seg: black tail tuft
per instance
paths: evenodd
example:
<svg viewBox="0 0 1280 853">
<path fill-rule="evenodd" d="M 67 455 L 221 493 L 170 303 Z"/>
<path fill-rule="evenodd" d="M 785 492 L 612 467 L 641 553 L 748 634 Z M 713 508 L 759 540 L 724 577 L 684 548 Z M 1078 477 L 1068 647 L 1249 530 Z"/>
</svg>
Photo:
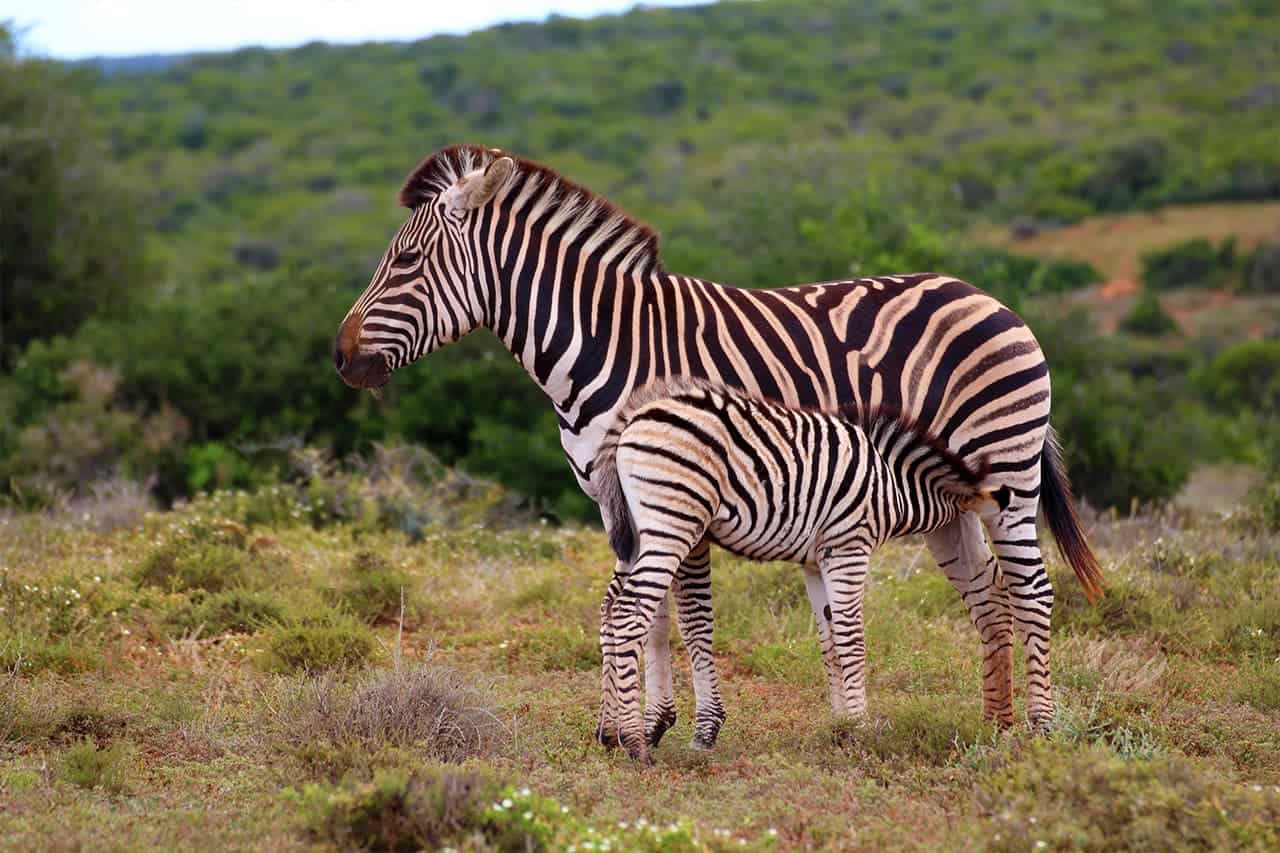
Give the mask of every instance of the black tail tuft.
<svg viewBox="0 0 1280 853">
<path fill-rule="evenodd" d="M 1069 481 L 1065 473 L 1061 449 L 1054 431 L 1050 429 L 1042 452 L 1041 471 L 1042 478 L 1041 501 L 1044 512 L 1063 558 L 1069 563 L 1081 583 L 1091 603 L 1104 596 L 1102 569 L 1096 557 L 1091 550 L 1074 504 Z"/>
<path fill-rule="evenodd" d="M 634 560 L 637 544 L 637 538 L 631 513 L 626 501 L 616 467 L 617 432 L 611 432 L 597 454 L 594 466 L 599 485 L 599 503 L 604 523 L 609 532 L 610 545 L 620 561 L 629 564 Z"/>
</svg>

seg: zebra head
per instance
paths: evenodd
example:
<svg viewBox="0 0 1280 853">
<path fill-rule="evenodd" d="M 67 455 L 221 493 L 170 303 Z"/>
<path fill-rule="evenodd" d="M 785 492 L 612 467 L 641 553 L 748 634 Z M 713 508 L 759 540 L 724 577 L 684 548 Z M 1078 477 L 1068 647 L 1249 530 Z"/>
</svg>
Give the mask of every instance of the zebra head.
<svg viewBox="0 0 1280 853">
<path fill-rule="evenodd" d="M 348 385 L 358 388 L 377 388 L 387 383 L 392 372 L 474 330 L 482 321 L 481 278 L 490 267 L 478 254 L 480 249 L 473 235 L 483 208 L 495 198 L 515 172 L 515 160 L 492 150 L 458 147 L 428 158 L 410 177 L 401 192 L 400 201 L 412 211 L 391 242 L 367 287 L 342 321 L 335 341 L 334 356 L 337 372 Z"/>
</svg>

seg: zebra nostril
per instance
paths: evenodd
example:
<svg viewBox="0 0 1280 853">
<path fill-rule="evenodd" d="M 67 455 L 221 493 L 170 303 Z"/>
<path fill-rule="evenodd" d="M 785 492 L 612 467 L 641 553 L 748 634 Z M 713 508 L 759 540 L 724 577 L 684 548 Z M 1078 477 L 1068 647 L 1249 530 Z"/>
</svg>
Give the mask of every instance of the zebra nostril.
<svg viewBox="0 0 1280 853">
<path fill-rule="evenodd" d="M 334 358 L 336 369 L 340 372 L 343 370 L 347 362 L 345 355 L 339 350 L 335 349 Z"/>
</svg>

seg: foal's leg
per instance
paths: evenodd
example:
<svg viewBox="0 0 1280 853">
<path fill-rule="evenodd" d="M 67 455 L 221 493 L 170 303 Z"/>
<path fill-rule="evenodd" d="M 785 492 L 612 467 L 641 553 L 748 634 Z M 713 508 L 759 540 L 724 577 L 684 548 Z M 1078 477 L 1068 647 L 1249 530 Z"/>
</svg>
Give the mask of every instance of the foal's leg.
<svg viewBox="0 0 1280 853">
<path fill-rule="evenodd" d="M 674 590 L 680 633 L 689 655 L 696 703 L 694 734 L 691 745 L 696 749 L 713 749 L 726 715 L 722 700 L 713 653 L 713 619 L 710 544 L 704 537 L 684 560 L 675 579 Z"/>
<path fill-rule="evenodd" d="M 621 589 L 627 568 L 620 560 L 616 566 L 600 608 L 600 628 L 599 633 L 602 658 L 601 691 L 601 703 L 596 736 L 598 741 L 607 748 L 619 746 L 618 729 L 618 702 L 616 678 L 613 668 L 613 660 L 610 651 L 613 647 L 611 612 L 613 603 Z"/>
<path fill-rule="evenodd" d="M 617 698 L 619 740 L 632 758 L 644 764 L 652 764 L 649 744 L 646 738 L 640 695 L 639 671 L 641 646 L 650 630 L 660 603 L 665 599 L 681 562 L 688 552 L 688 545 L 682 549 L 669 539 L 654 540 L 642 533 L 638 557 L 631 567 L 609 611 L 611 639 L 605 653 L 611 660 Z"/>
<path fill-rule="evenodd" d="M 841 682 L 844 704 L 842 712 L 854 717 L 864 717 L 866 712 L 865 667 L 866 652 L 863 605 L 869 561 L 869 552 L 860 546 L 846 549 L 826 549 L 818 562 L 827 591 L 832 617 L 831 622 L 832 642 L 841 673 Z"/>
<path fill-rule="evenodd" d="M 670 639 L 670 596 L 664 596 L 658 604 L 653 621 L 644 642 L 645 704 L 644 716 L 646 739 L 651 746 L 656 746 L 663 735 L 676 721 Z"/>
<path fill-rule="evenodd" d="M 832 612 L 827 602 L 827 592 L 820 569 L 816 563 L 805 563 L 804 568 L 806 590 L 816 617 L 819 639 L 825 668 L 827 672 L 829 700 L 836 714 L 843 713 L 845 708 L 844 693 L 841 671 L 834 646 L 831 625 Z"/>
<path fill-rule="evenodd" d="M 1012 613 L 1000 576 L 1000 568 L 986 540 L 981 522 L 976 514 L 969 511 L 924 537 L 932 555 L 960 595 L 980 636 L 983 656 L 982 672 L 984 717 L 1005 727 L 1014 722 L 1013 702 Z"/>
</svg>

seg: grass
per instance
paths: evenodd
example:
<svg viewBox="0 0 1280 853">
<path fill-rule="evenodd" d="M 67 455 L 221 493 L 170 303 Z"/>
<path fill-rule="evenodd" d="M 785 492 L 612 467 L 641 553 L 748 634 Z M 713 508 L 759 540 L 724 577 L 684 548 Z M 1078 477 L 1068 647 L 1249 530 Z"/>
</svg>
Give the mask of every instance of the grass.
<svg viewBox="0 0 1280 853">
<path fill-rule="evenodd" d="M 205 506 L 152 516 L 138 528 L 81 531 L 33 514 L 0 518 L 0 835 L 13 847 L 313 849 L 564 849 L 573 844 L 644 850 L 874 848 L 1088 849 L 1274 847 L 1280 795 L 1280 535 L 1271 524 L 1178 513 L 1133 521 L 1100 519 L 1093 528 L 1108 574 L 1108 599 L 1088 606 L 1065 568 L 1053 563 L 1058 599 L 1054 652 L 1059 724 L 1048 739 L 997 731 L 981 719 L 978 643 L 956 596 L 916 541 L 895 543 L 877 555 L 867 601 L 870 718 L 856 723 L 832 718 L 800 570 L 787 564 L 755 565 L 715 555 L 716 649 L 729 717 L 712 754 L 690 749 L 692 700 L 687 660 L 675 640 L 678 720 L 647 771 L 593 744 L 598 693 L 595 610 L 613 563 L 603 535 L 594 530 L 427 525 L 418 531 L 219 522 Z"/>
</svg>

